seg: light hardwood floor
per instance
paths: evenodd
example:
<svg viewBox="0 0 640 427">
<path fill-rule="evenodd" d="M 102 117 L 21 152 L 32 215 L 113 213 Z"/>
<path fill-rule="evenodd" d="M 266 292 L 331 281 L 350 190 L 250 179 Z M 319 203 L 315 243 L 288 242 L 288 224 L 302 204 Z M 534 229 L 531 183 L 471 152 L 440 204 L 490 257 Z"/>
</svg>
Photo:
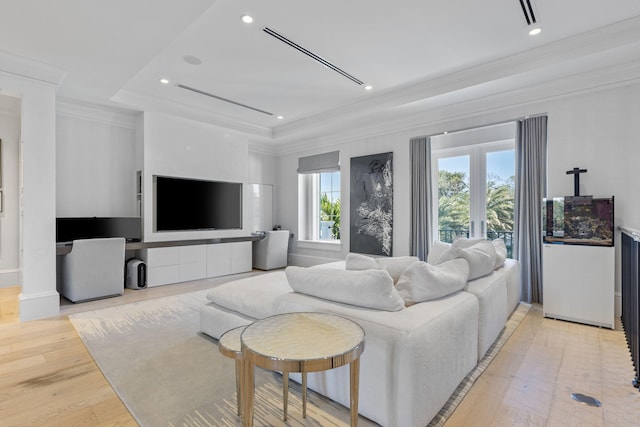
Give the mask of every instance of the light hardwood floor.
<svg viewBox="0 0 640 427">
<path fill-rule="evenodd" d="M 624 336 L 620 329 L 615 331 L 543 318 L 540 306 L 533 306 L 529 313 L 482 376 L 478 380 L 446 425 L 455 426 L 640 426 L 640 392 L 631 386 L 633 371 Z M 22 323 L 18 321 L 18 288 L 0 288 L 0 425 L 5 426 L 127 426 L 136 424 L 94 363 L 67 318 L 70 313 L 197 290 L 212 286 L 216 281 L 202 281 L 137 291 L 127 290 L 124 296 L 80 304 L 62 303 L 60 317 Z M 590 407 L 571 400 L 571 393 L 584 393 L 602 401 L 601 408 Z"/>
</svg>

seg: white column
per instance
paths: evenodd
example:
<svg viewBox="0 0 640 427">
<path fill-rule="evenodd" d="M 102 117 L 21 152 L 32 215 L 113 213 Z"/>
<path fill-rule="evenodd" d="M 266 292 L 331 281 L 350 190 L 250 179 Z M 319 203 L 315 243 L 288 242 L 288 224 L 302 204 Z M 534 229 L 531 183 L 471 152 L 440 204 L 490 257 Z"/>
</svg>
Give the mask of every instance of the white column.
<svg viewBox="0 0 640 427">
<path fill-rule="evenodd" d="M 19 297 L 20 303 L 20 320 L 24 321 L 59 315 L 59 295 L 56 289 L 56 230 L 55 141 L 55 86 L 47 84 L 31 83 L 22 88 L 22 99 L 21 129 L 22 133 L 22 239 L 21 256 L 22 291 Z"/>
</svg>

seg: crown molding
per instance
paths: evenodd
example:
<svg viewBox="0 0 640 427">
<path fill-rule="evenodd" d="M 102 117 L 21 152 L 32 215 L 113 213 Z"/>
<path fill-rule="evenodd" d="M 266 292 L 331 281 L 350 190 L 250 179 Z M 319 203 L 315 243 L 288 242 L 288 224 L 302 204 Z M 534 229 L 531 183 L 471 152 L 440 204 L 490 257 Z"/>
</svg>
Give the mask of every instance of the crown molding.
<svg viewBox="0 0 640 427">
<path fill-rule="evenodd" d="M 27 80 L 33 81 L 50 85 L 56 87 L 61 85 L 67 73 L 66 71 L 44 63 L 23 57 L 0 51 L 0 72 Z"/>
<path fill-rule="evenodd" d="M 215 114 L 211 112 L 185 105 L 180 103 L 169 101 L 163 99 L 126 90 L 120 90 L 110 100 L 125 106 L 131 106 L 144 111 L 164 113 L 173 115 L 210 124 L 233 131 L 257 138 L 262 138 L 266 140 L 270 140 L 274 137 L 271 128 L 254 125 L 246 122 Z"/>
<path fill-rule="evenodd" d="M 111 126 L 115 126 L 130 129 L 135 129 L 137 117 L 139 116 L 140 112 L 84 102 L 59 97 L 56 101 L 56 113 L 57 115 L 91 121 Z"/>
<path fill-rule="evenodd" d="M 276 141 L 285 142 L 308 135 L 313 128 L 318 132 L 324 132 L 328 127 L 337 126 L 361 119 L 383 111 L 387 111 L 413 103 L 447 96 L 492 82 L 496 82 L 531 73 L 536 70 L 547 73 L 549 79 L 583 71 L 585 64 L 593 68 L 607 62 L 598 61 L 598 55 L 606 56 L 613 52 L 638 52 L 640 44 L 637 35 L 640 31 L 640 17 L 636 17 L 624 21 L 541 46 L 487 63 L 464 69 L 435 78 L 376 94 L 360 101 L 343 107 L 275 127 L 273 136 Z M 555 77 L 551 74 L 557 69 Z"/>
<path fill-rule="evenodd" d="M 480 92 L 476 97 L 446 104 L 427 104 L 411 111 L 381 112 L 334 128 L 321 134 L 313 134 L 275 146 L 273 152 L 280 156 L 308 151 L 312 146 L 315 150 L 320 147 L 333 147 L 337 144 L 347 144 L 360 140 L 403 132 L 430 135 L 452 130 L 462 121 L 476 123 L 480 125 L 486 124 L 486 118 L 493 115 L 500 116 L 500 120 L 515 120 L 524 115 L 539 113 L 540 108 L 546 108 L 545 103 L 555 100 L 640 83 L 640 57 L 627 62 L 554 79 L 539 83 L 502 91 L 495 91 L 488 95 Z"/>
</svg>

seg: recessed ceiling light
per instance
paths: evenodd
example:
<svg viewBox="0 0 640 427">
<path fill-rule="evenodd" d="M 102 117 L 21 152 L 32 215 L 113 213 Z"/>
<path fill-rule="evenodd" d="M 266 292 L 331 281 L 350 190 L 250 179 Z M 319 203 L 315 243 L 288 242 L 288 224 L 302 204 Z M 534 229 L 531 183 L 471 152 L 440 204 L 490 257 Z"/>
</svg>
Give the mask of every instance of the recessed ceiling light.
<svg viewBox="0 0 640 427">
<path fill-rule="evenodd" d="M 183 57 L 184 61 L 192 65 L 200 65 L 202 64 L 202 60 L 199 58 L 192 55 L 187 55 Z"/>
<path fill-rule="evenodd" d="M 166 78 L 160 78 L 159 82 L 165 85 L 169 84 L 170 82 L 171 81 Z"/>
<path fill-rule="evenodd" d="M 281 115 L 280 115 L 278 116 L 277 117 L 278 120 L 282 120 L 285 118 Z"/>
<path fill-rule="evenodd" d="M 373 87 L 371 85 L 367 85 L 363 88 L 368 91 L 372 90 Z"/>
<path fill-rule="evenodd" d="M 540 33 L 541 31 L 541 29 L 539 28 L 533 28 L 533 29 L 529 31 L 529 35 L 536 35 Z"/>
<path fill-rule="evenodd" d="M 249 24 L 253 22 L 253 18 L 249 15 L 242 15 L 241 18 L 244 23 Z"/>
</svg>

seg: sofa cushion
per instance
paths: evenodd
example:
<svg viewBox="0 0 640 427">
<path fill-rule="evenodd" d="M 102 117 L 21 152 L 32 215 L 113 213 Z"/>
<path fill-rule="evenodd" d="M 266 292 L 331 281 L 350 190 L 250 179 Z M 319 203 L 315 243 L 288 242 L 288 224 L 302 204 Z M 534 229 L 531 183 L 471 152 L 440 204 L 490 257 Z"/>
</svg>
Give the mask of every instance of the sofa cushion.
<svg viewBox="0 0 640 427">
<path fill-rule="evenodd" d="M 500 268 L 504 263 L 507 257 L 507 249 L 505 243 L 503 239 L 495 239 L 490 242 L 492 242 L 496 251 L 496 256 L 495 260 L 494 269 Z M 479 243 L 490 241 L 489 240 L 481 238 L 458 238 L 453 241 L 452 246 L 455 247 L 465 248 L 469 248 Z"/>
<path fill-rule="evenodd" d="M 381 266 L 388 271 L 392 278 L 395 284 L 397 282 L 404 271 L 411 265 L 419 261 L 418 257 L 412 256 L 402 256 L 398 257 L 386 257 L 376 258 L 376 262 Z"/>
<path fill-rule="evenodd" d="M 438 241 L 434 241 L 428 253 L 427 257 L 426 262 L 433 265 L 437 265 L 440 258 L 443 255 L 453 246 L 449 243 Z"/>
<path fill-rule="evenodd" d="M 408 267 L 402 274 L 396 285 L 396 288 L 405 301 L 405 305 L 437 299 L 451 294 L 461 290 L 465 287 L 469 273 L 469 266 L 466 260 L 462 258 L 457 258 L 442 263 L 438 265 L 432 265 L 425 262 L 417 262 Z"/>
<path fill-rule="evenodd" d="M 283 294 L 293 292 L 287 281 L 284 271 L 276 271 L 268 274 L 262 274 L 233 281 L 217 286 L 207 293 L 207 298 L 214 303 L 229 310 L 237 312 L 249 317 L 258 319 L 273 315 L 272 306 L 275 299 Z"/>
<path fill-rule="evenodd" d="M 496 255 L 496 251 L 491 241 L 484 240 L 468 248 L 454 247 L 453 245 L 448 251 L 439 258 L 438 264 L 457 258 L 463 258 L 469 263 L 469 281 L 489 274 L 494 270 Z"/>
<path fill-rule="evenodd" d="M 383 269 L 387 270 L 393 279 L 394 283 L 398 281 L 403 271 L 409 266 L 415 262 L 420 261 L 416 256 L 385 257 L 375 258 L 369 256 L 353 253 L 349 253 L 346 258 L 345 263 L 345 269 L 350 270 Z"/>
<path fill-rule="evenodd" d="M 371 269 L 359 271 L 355 270 L 313 269 L 289 266 L 285 271 L 290 286 L 296 292 L 329 300 L 357 306 L 389 311 L 397 311 L 404 308 L 404 302 L 394 286 L 392 278 L 387 271 Z"/>
<path fill-rule="evenodd" d="M 354 253 L 348 253 L 345 260 L 345 268 L 348 270 L 358 270 L 379 269 L 383 269 L 383 267 L 377 263 L 375 258 L 368 256 L 360 254 Z"/>
<path fill-rule="evenodd" d="M 496 257 L 494 267 L 495 270 L 503 266 L 506 260 L 507 256 L 507 249 L 504 240 L 500 239 L 496 239 L 492 241 L 492 243 L 496 251 Z"/>
</svg>

